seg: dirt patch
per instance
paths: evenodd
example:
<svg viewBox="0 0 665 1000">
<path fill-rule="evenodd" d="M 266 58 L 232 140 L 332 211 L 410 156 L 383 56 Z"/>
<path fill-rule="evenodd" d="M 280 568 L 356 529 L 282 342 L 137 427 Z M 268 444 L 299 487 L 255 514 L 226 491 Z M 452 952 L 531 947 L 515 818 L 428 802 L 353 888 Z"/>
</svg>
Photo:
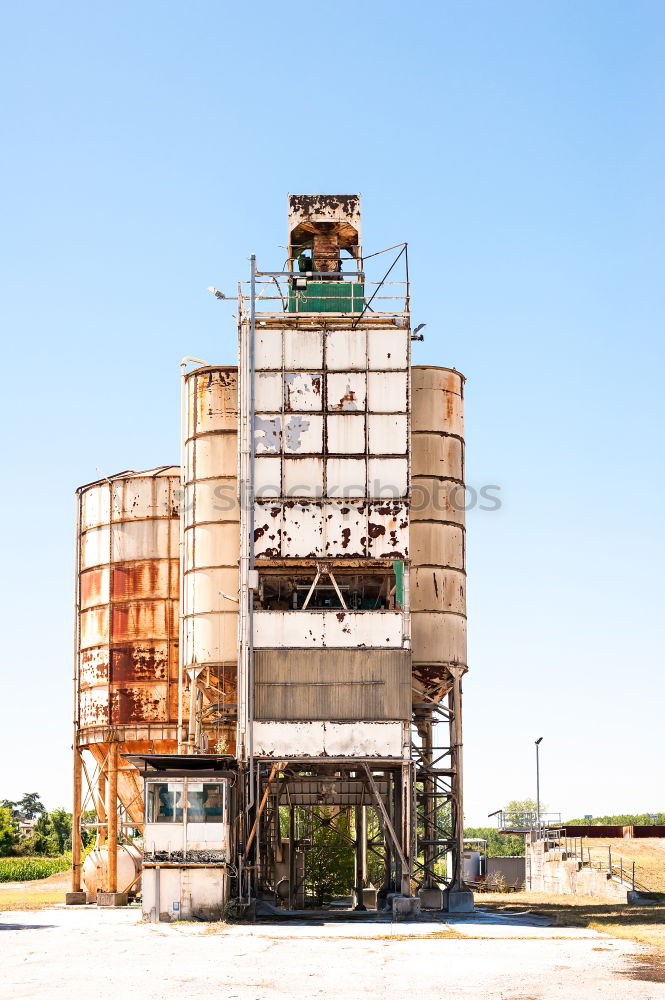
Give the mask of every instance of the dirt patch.
<svg viewBox="0 0 665 1000">
<path fill-rule="evenodd" d="M 656 956 L 644 956 L 632 959 L 631 968 L 627 970 L 623 970 L 617 973 L 618 976 L 635 980 L 657 983 L 665 983 L 665 964 Z"/>
<path fill-rule="evenodd" d="M 497 912 L 512 913 L 528 911 L 548 915 L 558 927 L 585 927 L 614 937 L 632 941 L 647 946 L 654 955 L 665 960 L 665 906 L 657 904 L 636 906 L 589 897 L 524 892 L 512 894 L 508 897 L 500 894 L 477 894 L 476 905 Z"/>
<path fill-rule="evenodd" d="M 8 911 L 23 910 L 36 910 L 57 904 L 64 903 L 65 895 L 71 888 L 71 871 L 54 874 L 44 879 L 12 883 L 0 883 L 0 910 Z"/>
</svg>

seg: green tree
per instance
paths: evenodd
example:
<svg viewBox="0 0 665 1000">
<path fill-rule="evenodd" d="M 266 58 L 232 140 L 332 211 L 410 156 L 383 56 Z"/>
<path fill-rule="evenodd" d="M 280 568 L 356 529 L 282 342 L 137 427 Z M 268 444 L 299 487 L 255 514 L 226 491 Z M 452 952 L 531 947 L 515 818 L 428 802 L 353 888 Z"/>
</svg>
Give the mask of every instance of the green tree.
<svg viewBox="0 0 665 1000">
<path fill-rule="evenodd" d="M 13 853 L 18 842 L 18 829 L 17 824 L 11 809 L 5 806 L 0 806 L 0 856 L 7 856 Z"/>
<path fill-rule="evenodd" d="M 518 827 L 529 827 L 535 823 L 535 818 L 537 814 L 537 802 L 531 798 L 527 798 L 522 800 L 512 800 L 505 806 L 503 811 L 504 817 L 504 822 L 507 826 Z M 546 807 L 542 802 L 540 806 L 541 815 L 545 812 Z"/>
<path fill-rule="evenodd" d="M 469 838 L 478 838 L 487 840 L 488 857 L 521 856 L 525 855 L 525 839 L 523 834 L 503 834 L 496 828 L 477 828 L 465 827 L 465 836 Z"/>
<path fill-rule="evenodd" d="M 67 812 L 64 808 L 57 808 L 48 814 L 52 832 L 51 839 L 54 840 L 57 848 L 57 854 L 63 854 L 66 850 L 71 848 L 72 818 L 72 814 Z"/>
<path fill-rule="evenodd" d="M 35 792 L 31 793 L 24 793 L 23 797 L 18 802 L 14 803 L 19 813 L 20 819 L 25 820 L 30 820 L 46 812 L 45 808 L 38 793 Z"/>
</svg>

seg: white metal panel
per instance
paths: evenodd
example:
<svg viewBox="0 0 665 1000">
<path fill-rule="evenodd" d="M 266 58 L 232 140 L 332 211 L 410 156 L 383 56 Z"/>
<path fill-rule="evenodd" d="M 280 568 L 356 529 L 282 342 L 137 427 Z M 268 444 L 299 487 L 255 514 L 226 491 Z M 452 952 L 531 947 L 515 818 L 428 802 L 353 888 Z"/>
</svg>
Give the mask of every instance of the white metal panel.
<svg viewBox="0 0 665 1000">
<path fill-rule="evenodd" d="M 282 330 L 265 329 L 257 325 L 255 335 L 255 342 L 254 365 L 256 370 L 265 369 L 282 369 Z"/>
<path fill-rule="evenodd" d="M 372 412 L 378 413 L 393 412 L 407 412 L 407 372 L 369 372 L 368 377 L 368 409 Z"/>
<path fill-rule="evenodd" d="M 303 412 L 320 411 L 322 407 L 322 384 L 323 376 L 319 374 L 295 372 L 297 373 L 285 373 L 284 378 L 284 410 L 294 412 Z"/>
<path fill-rule="evenodd" d="M 257 756 L 281 758 L 330 756 L 349 757 L 377 757 L 400 758 L 402 754 L 402 722 L 369 722 L 343 723 L 313 721 L 309 722 L 253 722 L 253 737 L 254 751 Z"/>
<path fill-rule="evenodd" d="M 228 825 L 224 823 L 199 823 L 187 822 L 186 829 L 187 846 L 189 850 L 198 850 L 213 849 L 217 851 L 225 851 L 228 847 Z"/>
<path fill-rule="evenodd" d="M 81 569 L 84 569 L 109 562 L 110 550 L 110 527 L 107 525 L 100 527 L 91 529 L 85 532 L 81 538 Z"/>
<path fill-rule="evenodd" d="M 109 605 L 91 609 L 82 612 L 80 618 L 80 644 L 82 649 L 103 645 L 109 641 Z"/>
<path fill-rule="evenodd" d="M 304 558 L 320 557 L 323 553 L 323 526 L 322 509 L 320 504 L 294 502 L 285 504 L 283 514 L 283 526 L 281 540 L 281 552 L 283 557 Z"/>
<path fill-rule="evenodd" d="M 407 448 L 407 419 L 406 414 L 368 414 L 368 431 L 369 453 L 373 455 L 383 455 L 406 454 Z"/>
<path fill-rule="evenodd" d="M 112 516 L 114 520 L 160 516 L 169 516 L 169 480 L 165 478 L 136 478 L 112 481 L 111 494 Z"/>
<path fill-rule="evenodd" d="M 285 497 L 321 497 L 323 490 L 323 460 L 319 458 L 285 458 L 283 464 L 283 491 Z"/>
<path fill-rule="evenodd" d="M 338 611 L 334 612 L 323 612 L 325 620 L 324 624 L 325 646 L 338 648 L 350 646 L 361 648 L 401 648 L 403 644 L 403 614 L 398 611 L 367 611 L 361 612 Z"/>
<path fill-rule="evenodd" d="M 367 366 L 366 351 L 366 338 L 364 330 L 357 329 L 355 330 L 332 330 L 327 333 L 326 344 L 326 367 L 331 371 L 365 370 Z"/>
<path fill-rule="evenodd" d="M 278 497 L 281 493 L 281 459 L 278 457 L 256 457 L 254 461 L 254 476 L 255 494 L 257 498 L 266 497 Z"/>
<path fill-rule="evenodd" d="M 81 528 L 84 529 L 107 523 L 109 519 L 110 501 L 109 486 L 105 483 L 99 486 L 90 488 L 82 494 L 81 515 Z"/>
<path fill-rule="evenodd" d="M 187 389 L 187 424 L 190 435 L 225 429 L 236 422 L 238 409 L 237 402 L 238 373 L 232 369 L 208 369 L 207 371 L 190 373 L 186 381 Z"/>
<path fill-rule="evenodd" d="M 327 489 L 326 496 L 331 497 L 361 497 L 366 495 L 366 466 L 365 459 L 329 458 L 326 463 L 327 475 Z"/>
<path fill-rule="evenodd" d="M 270 556 L 276 557 L 280 555 L 281 547 L 283 508 L 280 503 L 257 502 L 255 506 L 254 535 L 255 557 Z"/>
<path fill-rule="evenodd" d="M 367 528 L 368 542 L 368 554 L 376 558 L 383 558 L 404 559 L 408 557 L 409 549 L 409 527 L 408 506 L 406 501 L 394 500 L 385 500 L 368 504 Z"/>
<path fill-rule="evenodd" d="M 199 437 L 188 445 L 188 453 L 194 451 L 195 468 L 188 468 L 187 474 L 188 480 L 222 476 L 223 475 L 235 475 L 237 464 L 237 437 L 234 432 L 209 434 Z"/>
<path fill-rule="evenodd" d="M 280 722 L 254 722 L 252 729 L 255 755 L 272 757 L 309 756 L 318 756 L 324 754 L 324 723 L 321 721 L 288 723 Z"/>
<path fill-rule="evenodd" d="M 288 454 L 321 454 L 323 449 L 323 416 L 315 414 L 293 414 L 284 416 L 283 439 L 283 451 Z"/>
<path fill-rule="evenodd" d="M 79 695 L 80 715 L 81 726 L 83 727 L 108 724 L 109 718 L 109 694 L 108 683 L 92 688 L 82 688 Z"/>
<path fill-rule="evenodd" d="M 238 614 L 238 570 L 234 567 L 216 567 L 190 571 L 185 574 L 185 608 L 195 609 L 197 613 L 206 613 L 214 611 L 223 611 Z"/>
<path fill-rule="evenodd" d="M 163 823 L 145 823 L 144 828 L 144 850 L 149 853 L 168 851 L 182 851 L 184 847 L 184 823 L 165 822 Z M 176 800 L 180 806 L 184 805 L 181 801 Z M 181 796 L 184 792 L 184 783 L 182 789 Z M 166 895 L 162 893 L 163 901 Z M 177 895 L 173 898 L 178 899 Z"/>
<path fill-rule="evenodd" d="M 368 331 L 368 344 L 369 368 L 373 370 L 394 369 L 407 369 L 408 345 L 409 330 L 395 328 L 373 329 Z"/>
<path fill-rule="evenodd" d="M 197 568 L 221 566 L 236 566 L 239 556 L 239 537 L 238 526 L 236 522 L 231 521 L 196 525 L 195 529 L 186 530 L 184 541 L 186 565 L 189 568 Z"/>
<path fill-rule="evenodd" d="M 319 369 L 323 367 L 323 341 L 322 332 L 318 330 L 286 329 L 284 333 L 284 366 L 288 369 Z"/>
<path fill-rule="evenodd" d="M 327 450 L 329 454 L 341 454 L 345 455 L 365 453 L 365 418 L 363 414 L 345 414 L 328 415 L 326 419 L 327 427 Z"/>
<path fill-rule="evenodd" d="M 253 618 L 254 624 L 254 648 L 313 648 L 320 647 L 343 648 L 403 648 L 403 614 L 399 611 L 296 611 L 255 611 Z"/>
<path fill-rule="evenodd" d="M 282 377 L 281 373 L 257 373 L 255 376 L 255 408 L 257 411 L 280 412 L 282 407 Z"/>
<path fill-rule="evenodd" d="M 230 478 L 212 479 L 188 485 L 185 489 L 185 526 L 189 527 L 194 523 L 213 521 L 239 521 L 239 511 L 235 478 Z"/>
<path fill-rule="evenodd" d="M 202 664 L 208 663 L 233 662 L 237 659 L 237 614 L 214 613 L 198 615 L 186 618 L 185 639 L 185 664 L 195 663 Z"/>
<path fill-rule="evenodd" d="M 366 399 L 366 373 L 362 372 L 354 372 L 330 373 L 326 375 L 327 393 L 327 408 L 331 411 L 364 411 Z"/>
<path fill-rule="evenodd" d="M 408 465 L 406 459 L 392 458 L 370 458 L 368 462 L 368 493 L 370 497 L 399 497 L 406 496 L 408 492 Z"/>
<path fill-rule="evenodd" d="M 324 722 L 324 750 L 327 756 L 380 757 L 399 758 L 402 754 L 402 722 L 366 722 L 346 723 Z"/>
<path fill-rule="evenodd" d="M 114 562 L 144 559 L 153 559 L 163 557 L 168 553 L 170 521 L 165 519 L 160 520 L 132 521 L 123 522 L 112 525 L 112 553 Z M 172 550 L 175 558 L 177 550 L 177 542 L 176 548 Z"/>
<path fill-rule="evenodd" d="M 339 556 L 349 558 L 364 558 L 367 554 L 367 505 L 365 501 L 361 502 L 351 500 L 347 502 L 327 503 L 323 504 L 323 518 L 326 556 Z"/>
<path fill-rule="evenodd" d="M 256 413 L 254 422 L 255 428 L 255 452 L 257 455 L 266 454 L 275 454 L 280 452 L 281 448 L 281 416 L 275 415 Z"/>
</svg>

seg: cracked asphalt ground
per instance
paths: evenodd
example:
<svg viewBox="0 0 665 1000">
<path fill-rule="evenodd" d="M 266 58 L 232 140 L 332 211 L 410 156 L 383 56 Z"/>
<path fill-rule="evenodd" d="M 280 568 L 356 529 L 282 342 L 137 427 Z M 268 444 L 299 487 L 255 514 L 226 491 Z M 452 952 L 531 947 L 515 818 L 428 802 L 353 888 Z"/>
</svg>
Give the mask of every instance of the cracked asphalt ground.
<svg viewBox="0 0 665 1000">
<path fill-rule="evenodd" d="M 379 923 L 288 923 L 255 925 L 143 924 L 138 909 L 99 910 L 93 907 L 50 907 L 35 911 L 0 912 L 1 998 L 48 998 L 72 1000 L 135 995 L 145 1000 L 179 997 L 185 1000 L 271 1000 L 281 998 L 343 997 L 347 1000 L 374 996 L 426 1000 L 499 1000 L 584 1000 L 588 998 L 665 999 L 663 967 L 651 962 L 642 946 L 581 928 L 562 928 L 518 918 L 507 920 L 481 914 L 455 922 Z"/>
</svg>

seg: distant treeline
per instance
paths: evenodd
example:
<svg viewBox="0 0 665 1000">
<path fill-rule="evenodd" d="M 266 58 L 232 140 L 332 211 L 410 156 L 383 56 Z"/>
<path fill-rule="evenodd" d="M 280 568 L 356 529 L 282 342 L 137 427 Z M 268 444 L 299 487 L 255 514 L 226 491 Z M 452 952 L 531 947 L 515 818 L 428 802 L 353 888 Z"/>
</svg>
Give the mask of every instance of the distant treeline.
<svg viewBox="0 0 665 1000">
<path fill-rule="evenodd" d="M 658 813 L 627 814 L 596 816 L 590 819 L 584 817 L 573 819 L 569 819 L 562 823 L 562 826 L 570 825 L 571 826 L 598 826 L 602 825 L 619 826 L 628 826 L 632 825 L 636 826 L 665 825 L 665 813 L 660 812 Z"/>
<path fill-rule="evenodd" d="M 515 856 L 523 856 L 525 852 L 525 840 L 524 835 L 510 834 L 501 834 L 496 827 L 482 828 L 465 827 L 464 834 L 466 838 L 478 838 L 488 841 L 488 856 L 492 857 Z M 476 848 L 472 845 L 468 845 L 469 849 L 476 849 L 483 851 L 483 844 Z"/>
</svg>

